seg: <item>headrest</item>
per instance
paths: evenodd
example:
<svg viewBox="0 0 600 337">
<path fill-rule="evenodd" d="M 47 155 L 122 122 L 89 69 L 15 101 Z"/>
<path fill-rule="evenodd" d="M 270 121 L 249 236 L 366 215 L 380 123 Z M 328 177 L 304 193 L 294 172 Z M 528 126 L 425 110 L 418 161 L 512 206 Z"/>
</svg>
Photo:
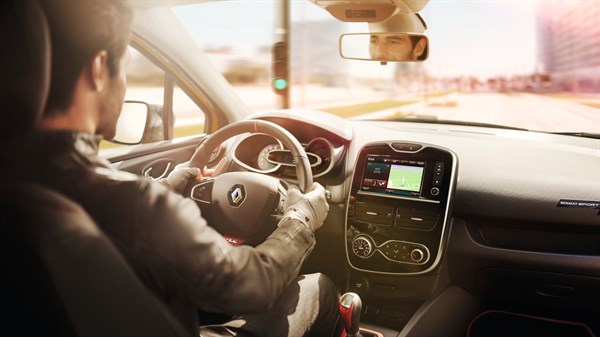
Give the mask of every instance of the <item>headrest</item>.
<svg viewBox="0 0 600 337">
<path fill-rule="evenodd" d="M 0 54 L 0 140 L 9 139 L 31 130 L 41 116 L 46 102 L 50 81 L 50 39 L 48 29 L 44 15 L 37 1 L 31 0 L 9 0 L 0 2 L 0 44 L 4 49 Z"/>
</svg>

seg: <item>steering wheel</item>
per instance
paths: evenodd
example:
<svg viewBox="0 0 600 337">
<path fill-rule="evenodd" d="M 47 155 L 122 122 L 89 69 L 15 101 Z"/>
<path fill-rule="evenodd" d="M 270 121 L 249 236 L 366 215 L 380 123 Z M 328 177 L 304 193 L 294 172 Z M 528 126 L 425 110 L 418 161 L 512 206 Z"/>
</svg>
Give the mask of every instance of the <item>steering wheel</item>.
<svg viewBox="0 0 600 337">
<path fill-rule="evenodd" d="M 232 244 L 239 244 L 243 243 L 254 245 L 263 241 L 274 229 L 274 223 L 268 217 L 282 213 L 282 202 L 287 194 L 287 190 L 278 178 L 253 172 L 227 172 L 199 183 L 191 179 L 183 195 L 194 199 L 200 207 L 204 218 Z M 313 182 L 313 177 L 308 158 L 302 146 L 292 134 L 278 125 L 267 121 L 253 120 L 236 122 L 220 129 L 204 140 L 192 156 L 189 163 L 190 167 L 204 168 L 213 150 L 222 143 L 232 137 L 243 133 L 264 133 L 279 139 L 285 148 L 290 151 L 294 160 L 297 179 L 300 190 L 305 193 L 311 189 Z"/>
</svg>

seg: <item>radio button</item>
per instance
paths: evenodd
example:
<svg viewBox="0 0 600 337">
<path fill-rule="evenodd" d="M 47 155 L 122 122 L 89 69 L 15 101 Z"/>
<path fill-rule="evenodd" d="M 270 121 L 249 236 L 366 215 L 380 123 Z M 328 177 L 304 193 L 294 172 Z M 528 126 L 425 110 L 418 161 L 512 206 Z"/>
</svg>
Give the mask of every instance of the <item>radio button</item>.
<svg viewBox="0 0 600 337">
<path fill-rule="evenodd" d="M 412 261 L 413 261 L 417 263 L 422 261 L 423 260 L 425 256 L 422 250 L 420 249 L 413 249 L 410 254 Z"/>
<path fill-rule="evenodd" d="M 428 251 L 426 247 L 421 244 L 403 241 L 392 240 L 387 242 L 377 248 L 387 259 L 394 262 L 412 264 L 423 264 L 427 262 L 428 258 Z"/>
</svg>

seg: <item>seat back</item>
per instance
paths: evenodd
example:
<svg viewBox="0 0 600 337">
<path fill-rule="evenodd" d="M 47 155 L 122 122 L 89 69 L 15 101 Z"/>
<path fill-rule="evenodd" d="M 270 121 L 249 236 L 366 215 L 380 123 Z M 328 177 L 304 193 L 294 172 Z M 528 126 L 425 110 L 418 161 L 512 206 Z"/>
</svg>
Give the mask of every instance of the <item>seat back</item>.
<svg viewBox="0 0 600 337">
<path fill-rule="evenodd" d="M 31 130 L 40 117 L 45 104 L 50 82 L 50 40 L 45 18 L 39 5 L 33 0 L 6 0 L 0 2 L 0 43 L 4 48 L 0 55 L 0 67 L 2 76 L 0 76 L 0 116 L 2 120 L 0 124 L 0 142 L 20 135 Z"/>
<path fill-rule="evenodd" d="M 4 164 L 15 158 L 1 158 L 0 163 L 0 256 L 2 272 L 0 287 L 4 293 L 0 302 L 4 309 L 0 321 L 3 336 L 189 336 L 182 326 L 139 280 L 111 241 L 104 235 L 81 207 L 54 191 L 26 181 L 6 183 L 13 177 Z M 33 130 L 43 111 L 49 87 L 50 63 L 50 40 L 44 15 L 37 0 L 0 0 L 0 44 L 6 48 L 0 54 L 1 73 L 0 85 L 0 148 L 11 146 L 11 140 Z"/>
<path fill-rule="evenodd" d="M 0 186 L 1 253 L 3 276 L 0 281 L 2 288 L 8 295 L 1 303 L 9 313 L 2 315 L 2 331 L 8 335 L 22 335 L 133 336 L 186 336 L 184 329 L 165 307 L 146 288 L 138 279 L 120 253 L 79 206 L 57 193 L 38 185 L 23 183 Z"/>
</svg>

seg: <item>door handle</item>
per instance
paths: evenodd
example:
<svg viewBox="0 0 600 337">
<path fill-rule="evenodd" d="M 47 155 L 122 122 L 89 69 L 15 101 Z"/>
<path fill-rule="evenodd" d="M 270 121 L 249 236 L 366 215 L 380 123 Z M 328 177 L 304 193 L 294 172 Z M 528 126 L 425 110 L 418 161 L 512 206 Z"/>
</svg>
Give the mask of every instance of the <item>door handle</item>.
<svg viewBox="0 0 600 337">
<path fill-rule="evenodd" d="M 166 177 L 167 173 L 168 173 L 171 166 L 171 162 L 167 163 L 166 167 L 164 171 L 160 176 L 156 177 L 150 175 L 151 170 L 152 172 L 153 167 L 149 167 L 148 169 L 143 172 L 144 177 L 149 178 L 154 180 L 158 180 L 163 178 Z"/>
</svg>

